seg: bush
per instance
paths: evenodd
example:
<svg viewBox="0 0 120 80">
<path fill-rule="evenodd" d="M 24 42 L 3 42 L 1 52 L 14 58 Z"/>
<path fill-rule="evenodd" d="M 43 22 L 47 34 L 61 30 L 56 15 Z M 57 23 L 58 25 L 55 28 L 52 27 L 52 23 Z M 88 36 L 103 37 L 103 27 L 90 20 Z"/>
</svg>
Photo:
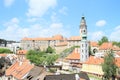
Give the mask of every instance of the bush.
<svg viewBox="0 0 120 80">
<path fill-rule="evenodd" d="M 0 53 L 11 53 L 12 51 L 10 49 L 0 48 Z"/>
</svg>

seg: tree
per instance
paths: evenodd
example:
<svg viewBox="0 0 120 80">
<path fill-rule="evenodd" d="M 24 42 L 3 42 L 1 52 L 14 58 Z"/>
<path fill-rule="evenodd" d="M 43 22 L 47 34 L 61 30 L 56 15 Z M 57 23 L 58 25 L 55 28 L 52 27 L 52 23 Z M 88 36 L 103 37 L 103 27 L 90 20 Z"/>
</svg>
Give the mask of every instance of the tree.
<svg viewBox="0 0 120 80">
<path fill-rule="evenodd" d="M 92 52 L 91 50 L 91 46 L 89 46 L 89 56 L 94 54 Z"/>
<path fill-rule="evenodd" d="M 48 54 L 45 60 L 46 62 L 45 66 L 46 65 L 53 65 L 54 61 L 57 61 L 55 60 L 59 57 L 58 56 L 57 54 L 51 55 L 53 54 L 49 54 L 49 56 Z"/>
<path fill-rule="evenodd" d="M 55 50 L 51 48 L 53 47 L 48 46 L 47 51 L 46 49 L 46 53 L 53 53 L 54 51 Z"/>
<path fill-rule="evenodd" d="M 104 64 L 103 62 L 102 67 L 104 74 L 104 76 L 105 80 L 109 80 L 111 77 L 114 78 L 116 74 L 117 65 L 116 67 L 115 63 L 115 59 L 112 51 L 111 51 L 108 53 L 107 54 L 104 58 Z"/>
<path fill-rule="evenodd" d="M 10 49 L 0 48 L 0 53 L 11 53 L 12 51 Z"/>
<path fill-rule="evenodd" d="M 69 48 L 67 48 L 64 50 L 62 51 L 64 52 L 61 52 L 59 57 L 62 58 L 64 58 L 68 55 L 76 48 L 80 48 L 80 46 L 73 46 Z"/>
<path fill-rule="evenodd" d="M 100 41 L 98 41 L 99 46 L 100 45 L 101 45 L 103 44 L 101 43 L 108 42 L 108 38 L 105 36 L 104 35 Z"/>
<path fill-rule="evenodd" d="M 28 58 L 32 64 L 33 63 L 38 66 L 39 65 L 51 65 L 55 62 L 53 61 L 57 61 L 55 60 L 59 57 L 58 56 L 57 54 L 47 54 L 47 53 L 43 51 L 44 52 L 41 51 L 29 50 L 26 56 L 27 56 L 27 60 Z"/>
<path fill-rule="evenodd" d="M 120 47 L 120 42 L 113 41 L 113 43 L 112 41 L 113 45 L 115 45 L 119 47 Z"/>
<path fill-rule="evenodd" d="M 44 52 L 32 50 L 29 50 L 26 56 L 28 60 L 29 58 L 30 62 L 36 64 L 34 65 L 39 65 L 44 63 L 42 62 L 46 59 L 44 57 L 46 56 L 43 56 L 47 54 Z"/>
</svg>

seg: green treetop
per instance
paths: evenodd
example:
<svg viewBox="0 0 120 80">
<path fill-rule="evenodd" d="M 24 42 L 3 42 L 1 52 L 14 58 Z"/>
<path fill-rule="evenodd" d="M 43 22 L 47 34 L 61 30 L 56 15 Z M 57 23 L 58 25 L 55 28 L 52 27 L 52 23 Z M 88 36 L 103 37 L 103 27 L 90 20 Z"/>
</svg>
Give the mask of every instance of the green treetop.
<svg viewBox="0 0 120 80">
<path fill-rule="evenodd" d="M 107 54 L 104 58 L 104 64 L 103 62 L 102 67 L 104 74 L 104 78 L 105 80 L 109 80 L 111 77 L 114 78 L 116 74 L 117 65 L 116 67 L 115 63 L 115 59 L 112 51 L 111 51 L 108 53 Z"/>
<path fill-rule="evenodd" d="M 105 36 L 104 35 L 100 41 L 98 41 L 99 46 L 100 45 L 101 45 L 103 44 L 101 43 L 108 42 L 108 38 Z"/>
</svg>

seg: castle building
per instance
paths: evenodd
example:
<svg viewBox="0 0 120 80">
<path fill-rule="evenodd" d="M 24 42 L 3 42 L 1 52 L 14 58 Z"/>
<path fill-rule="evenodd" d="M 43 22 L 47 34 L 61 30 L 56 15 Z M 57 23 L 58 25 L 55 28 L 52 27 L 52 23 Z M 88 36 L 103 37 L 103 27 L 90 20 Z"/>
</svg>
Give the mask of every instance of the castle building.
<svg viewBox="0 0 120 80">
<path fill-rule="evenodd" d="M 86 21 L 84 16 L 83 15 L 81 20 L 80 27 L 80 34 L 81 38 L 80 47 L 80 61 L 83 62 L 87 60 L 89 56 L 89 50 L 88 52 L 89 48 L 88 49 L 89 45 L 89 44 L 87 40 L 87 28 Z"/>
<path fill-rule="evenodd" d="M 68 40 L 68 48 L 75 46 L 80 46 L 79 43 L 80 45 L 81 37 L 79 36 L 70 36 L 72 37 L 68 38 L 67 42 Z"/>
<path fill-rule="evenodd" d="M 50 46 L 53 48 L 55 48 L 55 47 L 57 44 L 65 41 L 62 35 L 56 35 L 52 37 L 42 38 L 23 38 L 21 41 L 21 45 L 22 49 L 26 50 L 35 49 L 39 49 L 43 51 L 44 49 L 45 51 L 47 47 Z"/>
</svg>

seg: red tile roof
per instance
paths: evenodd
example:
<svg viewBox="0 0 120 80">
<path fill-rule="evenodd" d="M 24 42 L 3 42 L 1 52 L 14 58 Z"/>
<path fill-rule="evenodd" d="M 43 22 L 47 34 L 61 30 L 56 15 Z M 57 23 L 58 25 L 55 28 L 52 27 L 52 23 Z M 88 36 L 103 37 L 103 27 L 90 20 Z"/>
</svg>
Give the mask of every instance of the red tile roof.
<svg viewBox="0 0 120 80">
<path fill-rule="evenodd" d="M 80 53 L 78 52 L 78 48 L 74 48 L 76 49 L 66 57 L 66 59 L 71 60 L 80 60 Z"/>
<path fill-rule="evenodd" d="M 64 40 L 65 38 L 64 39 L 62 35 L 56 35 L 52 37 L 46 37 L 34 38 L 26 38 L 26 37 L 21 40 L 23 41 L 27 41 L 25 40 L 34 41 L 32 40 L 38 41 L 40 40 L 43 41 L 47 40 L 45 41 L 50 40 Z"/>
<path fill-rule="evenodd" d="M 119 51 L 115 53 L 118 54 L 116 55 L 120 56 L 120 51 Z"/>
<path fill-rule="evenodd" d="M 24 76 L 35 66 L 31 64 L 27 61 L 23 61 L 25 62 L 16 62 L 11 66 L 7 69 L 5 75 L 8 76 L 12 76 L 18 79 L 22 79 L 23 77 Z"/>
<path fill-rule="evenodd" d="M 79 36 L 73 36 L 68 39 L 69 40 L 81 40 L 81 37 Z"/>
<path fill-rule="evenodd" d="M 111 48 L 113 47 L 112 43 L 110 43 L 106 42 L 102 44 L 99 48 L 101 50 L 113 49 Z"/>
<path fill-rule="evenodd" d="M 90 42 L 90 46 L 94 47 L 98 47 L 98 45 L 99 47 L 98 42 Z"/>
<path fill-rule="evenodd" d="M 22 41 L 27 41 L 25 40 L 32 41 L 38 41 L 41 40 L 39 41 L 50 40 L 55 40 L 52 38 L 23 38 Z"/>
<path fill-rule="evenodd" d="M 111 49 L 115 51 L 120 51 L 120 48 L 118 46 L 114 46 L 111 42 L 106 42 L 102 44 L 99 48 L 101 50 L 106 50 Z"/>
<path fill-rule="evenodd" d="M 52 37 L 54 38 L 52 39 L 57 40 L 63 40 L 63 36 L 61 35 L 56 35 Z"/>
<path fill-rule="evenodd" d="M 19 50 L 18 49 L 17 54 L 23 54 L 23 55 L 27 54 L 27 50 Z"/>
<path fill-rule="evenodd" d="M 84 64 L 91 64 L 98 65 L 104 62 L 104 59 L 99 57 L 91 56 L 89 58 Z"/>
<path fill-rule="evenodd" d="M 8 55 L 6 54 L 0 54 L 0 57 L 6 57 Z"/>
<path fill-rule="evenodd" d="M 89 58 L 84 64 L 88 64 L 99 65 L 103 63 L 104 61 L 104 59 L 99 57 L 91 56 Z M 119 68 L 120 66 L 120 57 L 116 58 L 115 59 L 115 63 Z"/>
</svg>

